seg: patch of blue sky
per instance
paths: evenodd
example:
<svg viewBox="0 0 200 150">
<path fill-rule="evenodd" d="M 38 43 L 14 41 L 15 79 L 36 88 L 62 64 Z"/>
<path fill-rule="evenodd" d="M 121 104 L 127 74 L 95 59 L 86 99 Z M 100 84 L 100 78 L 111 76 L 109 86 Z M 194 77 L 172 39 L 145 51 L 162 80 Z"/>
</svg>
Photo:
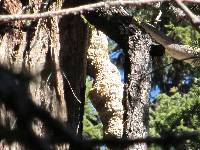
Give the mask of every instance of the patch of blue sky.
<svg viewBox="0 0 200 150">
<path fill-rule="evenodd" d="M 161 91 L 159 86 L 157 85 L 153 87 L 152 87 L 150 92 L 149 95 L 150 101 L 153 102 L 160 93 Z"/>
<path fill-rule="evenodd" d="M 113 61 L 113 64 L 117 64 L 116 61 L 118 61 L 119 57 L 123 56 L 124 54 L 122 50 L 120 49 L 121 50 L 117 50 L 113 52 L 110 54 L 110 59 L 112 63 Z M 160 90 L 159 86 L 157 85 L 153 87 L 152 88 L 149 94 L 150 100 L 150 101 L 154 101 L 156 98 L 158 94 L 160 94 L 161 91 Z M 123 84 L 124 82 L 124 68 L 120 67 L 117 66 L 121 76 L 121 80 Z"/>
<path fill-rule="evenodd" d="M 117 50 L 113 52 L 109 55 L 111 60 L 116 59 L 118 59 L 122 53 L 123 54 L 124 54 L 122 49 L 118 49 L 120 50 Z"/>
<path fill-rule="evenodd" d="M 120 73 L 121 78 L 121 82 L 124 83 L 124 69 L 122 68 L 118 68 L 118 69 Z"/>
<path fill-rule="evenodd" d="M 186 85 L 191 83 L 193 79 L 193 77 L 191 76 L 185 76 L 183 80 L 183 84 L 187 84 Z"/>
<path fill-rule="evenodd" d="M 124 50 L 120 49 L 118 50 L 117 50 L 113 52 L 109 55 L 111 62 L 116 65 L 117 64 L 119 64 L 117 62 L 120 58 L 121 57 L 125 56 L 124 55 L 123 51 Z M 120 66 L 124 66 L 122 65 L 118 66 L 117 67 L 120 73 L 121 78 L 121 82 L 124 83 L 124 68 Z"/>
</svg>

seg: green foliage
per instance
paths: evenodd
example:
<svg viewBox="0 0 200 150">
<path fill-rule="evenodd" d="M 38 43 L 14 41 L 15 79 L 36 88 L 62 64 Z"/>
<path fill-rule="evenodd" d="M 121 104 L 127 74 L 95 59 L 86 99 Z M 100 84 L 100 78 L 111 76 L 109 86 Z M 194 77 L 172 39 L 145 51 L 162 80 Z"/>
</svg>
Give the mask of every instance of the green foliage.
<svg viewBox="0 0 200 150">
<path fill-rule="evenodd" d="M 200 131 L 200 80 L 196 78 L 196 80 L 189 92 L 186 94 L 181 95 L 180 93 L 177 93 L 171 96 L 167 96 L 166 94 L 160 94 L 157 99 L 157 106 L 154 111 L 152 108 L 150 111 L 150 134 L 154 136 L 162 136 L 173 133 L 180 133 L 184 131 Z M 186 143 L 181 143 L 186 146 L 184 147 L 187 149 L 194 149 L 199 148 L 200 144 L 200 139 L 195 140 L 197 141 L 190 141 L 188 140 L 184 142 Z"/>
<path fill-rule="evenodd" d="M 180 92 L 181 94 L 186 93 L 189 91 L 192 82 L 188 84 L 185 84 L 184 81 L 186 77 L 191 77 L 200 76 L 199 72 L 196 67 L 193 66 L 189 64 L 187 64 L 181 61 L 175 60 L 170 57 L 166 55 L 162 60 L 163 60 L 163 65 L 169 64 L 171 63 L 173 64 L 169 66 L 154 73 L 152 81 L 153 81 L 152 85 L 159 85 L 160 87 L 162 92 L 168 94 L 166 95 L 171 95 L 176 92 Z M 164 30 L 169 37 L 175 41 L 181 42 L 180 43 L 189 45 L 193 47 L 197 47 L 198 49 L 200 42 L 200 33 L 198 33 L 195 29 L 195 28 L 190 25 L 183 23 L 175 23 L 171 21 L 169 21 L 169 23 L 165 25 L 165 26 Z"/>
<path fill-rule="evenodd" d="M 179 41 L 180 41 L 185 44 L 195 47 L 199 47 L 200 43 L 200 34 L 194 27 L 190 26 L 186 25 L 188 26 L 183 25 L 185 26 L 178 26 L 171 23 L 168 25 L 165 26 L 169 29 L 168 35 L 171 37 L 173 37 L 174 40 Z"/>
<path fill-rule="evenodd" d="M 164 136 L 170 134 L 177 134 L 186 131 L 200 131 L 200 81 L 199 74 L 200 76 L 199 68 L 184 63 L 176 60 L 173 60 L 168 56 L 163 58 L 164 65 L 168 64 L 172 62 L 174 63 L 161 71 L 161 78 L 154 78 L 153 81 L 154 83 L 151 85 L 159 85 L 163 94 L 160 94 L 157 98 L 155 103 L 150 109 L 150 120 L 149 129 L 150 135 L 155 136 Z M 170 16 L 168 16 L 169 21 L 166 21 L 164 28 L 160 27 L 170 38 L 183 44 L 189 45 L 193 47 L 200 47 L 200 33 L 196 31 L 194 27 L 185 23 L 181 22 L 177 23 L 176 20 L 172 20 Z M 175 149 L 193 150 L 199 149 L 200 145 L 200 137 L 196 139 L 187 140 L 182 143 L 169 147 Z M 192 82 L 185 84 L 184 81 L 186 77 L 192 77 Z M 157 150 L 162 148 L 157 147 L 154 145 L 149 148 L 151 150 Z"/>
<path fill-rule="evenodd" d="M 94 138 L 101 139 L 103 137 L 102 126 L 102 125 L 98 116 L 98 114 L 93 107 L 88 96 L 88 94 L 90 90 L 92 87 L 92 85 L 93 81 L 88 77 L 86 80 L 86 87 L 85 98 L 86 100 L 84 108 L 85 111 L 83 119 L 83 137 L 86 138 Z"/>
<path fill-rule="evenodd" d="M 127 10 L 129 13 L 133 15 L 135 20 L 139 23 L 144 21 L 151 22 L 151 20 L 154 20 L 158 14 L 159 13 L 159 9 L 156 8 L 151 6 L 144 6 L 143 9 L 142 9 L 138 7 Z"/>
<path fill-rule="evenodd" d="M 111 53 L 114 51 L 112 50 L 118 50 L 115 48 L 118 48 L 118 44 L 114 41 L 112 39 L 108 38 L 108 52 Z"/>
</svg>

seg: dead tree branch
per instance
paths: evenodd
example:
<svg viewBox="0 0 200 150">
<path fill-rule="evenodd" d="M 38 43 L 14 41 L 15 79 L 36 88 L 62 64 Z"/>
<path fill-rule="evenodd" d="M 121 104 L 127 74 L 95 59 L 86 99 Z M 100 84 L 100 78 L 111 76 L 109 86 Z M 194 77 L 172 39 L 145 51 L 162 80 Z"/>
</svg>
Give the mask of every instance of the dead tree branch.
<svg viewBox="0 0 200 150">
<path fill-rule="evenodd" d="M 68 15 L 73 14 L 73 15 L 80 14 L 87 11 L 87 12 L 92 11 L 98 8 L 107 8 L 115 6 L 140 6 L 146 4 L 150 4 L 158 2 L 171 1 L 169 0 L 140 0 L 136 1 L 126 0 L 123 1 L 119 0 L 117 1 L 113 1 L 101 2 L 90 4 L 88 4 L 72 8 L 70 8 L 54 11 L 50 11 L 41 13 L 29 14 L 20 14 L 4 15 L 0 15 L 0 23 L 5 22 L 9 22 L 19 20 L 33 20 L 43 18 L 53 17 L 58 16 Z M 183 0 L 184 2 L 191 3 L 200 3 L 200 1 L 194 0 Z M 181 1 L 177 0 L 177 3 L 182 3 Z M 196 17 L 194 21 L 195 23 L 196 19 Z M 196 22 L 199 22 L 199 18 L 198 21 Z M 185 4 L 180 4 L 183 5 Z"/>
<path fill-rule="evenodd" d="M 72 8 L 65 9 L 54 11 L 45 12 L 41 13 L 33 14 L 24 14 L 6 15 L 0 15 L 0 22 L 7 22 L 19 20 L 24 20 L 28 19 L 29 20 L 33 20 L 43 18 L 53 17 L 58 16 L 68 15 L 73 14 L 73 15 L 80 14 L 83 12 L 87 11 L 91 11 L 101 7 L 102 8 L 108 8 L 114 6 L 137 6 L 139 5 L 153 3 L 161 1 L 162 0 L 146 0 L 134 1 L 127 0 L 123 1 L 117 1 L 99 2 L 97 3 L 84 5 Z"/>
<path fill-rule="evenodd" d="M 194 14 L 193 13 L 181 0 L 175 0 L 178 5 L 190 19 L 192 23 L 196 28 L 199 32 L 200 30 L 200 16 L 197 16 Z"/>
<path fill-rule="evenodd" d="M 114 6 L 141 6 L 139 5 L 154 3 L 162 1 L 170 1 L 168 0 L 141 0 L 137 1 L 127 0 L 123 1 L 119 0 L 117 1 L 99 2 L 97 3 L 89 4 L 76 7 L 72 8 L 65 9 L 54 11 L 45 12 L 41 13 L 33 14 L 23 14 L 5 15 L 0 15 L 0 22 L 7 22 L 19 20 L 33 20 L 43 18 L 53 17 L 58 16 L 68 15 L 73 14 L 73 15 L 80 14 L 86 11 L 90 11 L 94 10 L 98 8 L 108 8 Z"/>
</svg>

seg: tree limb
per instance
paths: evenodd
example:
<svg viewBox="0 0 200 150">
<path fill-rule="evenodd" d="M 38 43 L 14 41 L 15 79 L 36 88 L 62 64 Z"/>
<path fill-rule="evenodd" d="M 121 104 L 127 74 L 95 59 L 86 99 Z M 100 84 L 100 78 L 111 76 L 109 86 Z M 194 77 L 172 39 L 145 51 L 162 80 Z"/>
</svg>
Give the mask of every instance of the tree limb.
<svg viewBox="0 0 200 150">
<path fill-rule="evenodd" d="M 123 1 L 119 0 L 117 1 L 99 2 L 97 3 L 89 4 L 76 7 L 72 8 L 65 9 L 54 11 L 45 12 L 41 13 L 33 14 L 23 14 L 5 15 L 0 15 L 0 22 L 7 22 L 19 20 L 33 20 L 43 18 L 53 17 L 58 16 L 68 15 L 73 14 L 73 15 L 80 14 L 83 12 L 87 11 L 91 11 L 96 9 L 99 8 L 108 8 L 114 6 L 141 6 L 139 5 L 154 3 L 162 1 L 170 1 L 168 0 L 140 0 L 136 1 L 126 0 Z"/>
<path fill-rule="evenodd" d="M 198 48 L 193 48 L 188 45 L 185 45 L 177 43 L 174 42 L 170 39 L 164 34 L 156 29 L 156 28 L 149 24 L 145 23 L 141 23 L 141 25 L 146 31 L 146 32 L 150 34 L 152 38 L 165 47 L 165 52 L 168 54 L 172 57 L 176 59 L 180 60 L 184 59 L 184 62 L 189 63 L 191 63 L 195 65 L 199 65 L 199 63 L 197 63 L 197 61 L 199 58 L 200 53 L 200 49 Z M 187 59 L 187 58 L 191 58 L 191 59 Z M 193 57 L 195 59 L 192 59 Z"/>
<path fill-rule="evenodd" d="M 196 28 L 199 32 L 200 30 L 200 16 L 197 16 L 194 14 L 192 12 L 181 0 L 175 0 L 178 5 L 190 19 L 192 23 Z"/>
</svg>

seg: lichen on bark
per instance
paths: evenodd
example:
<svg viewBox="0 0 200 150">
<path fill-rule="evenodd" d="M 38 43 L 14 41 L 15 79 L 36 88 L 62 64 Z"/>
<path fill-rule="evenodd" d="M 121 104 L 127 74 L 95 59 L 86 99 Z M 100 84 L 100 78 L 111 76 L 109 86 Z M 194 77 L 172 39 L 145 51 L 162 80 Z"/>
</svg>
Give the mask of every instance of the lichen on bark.
<svg viewBox="0 0 200 150">
<path fill-rule="evenodd" d="M 124 114 L 122 102 L 123 96 L 123 85 L 121 82 L 121 78 L 116 66 L 115 66 L 110 62 L 108 52 L 108 41 L 106 35 L 102 32 L 95 29 L 94 28 L 91 32 L 91 37 L 89 46 L 88 51 L 87 59 L 88 59 L 89 74 L 93 75 L 95 79 L 93 87 L 90 92 L 90 94 L 92 98 L 92 102 L 94 106 L 98 112 L 100 116 L 100 118 L 103 124 L 104 137 L 107 138 L 121 138 L 123 133 L 123 112 Z"/>
</svg>

